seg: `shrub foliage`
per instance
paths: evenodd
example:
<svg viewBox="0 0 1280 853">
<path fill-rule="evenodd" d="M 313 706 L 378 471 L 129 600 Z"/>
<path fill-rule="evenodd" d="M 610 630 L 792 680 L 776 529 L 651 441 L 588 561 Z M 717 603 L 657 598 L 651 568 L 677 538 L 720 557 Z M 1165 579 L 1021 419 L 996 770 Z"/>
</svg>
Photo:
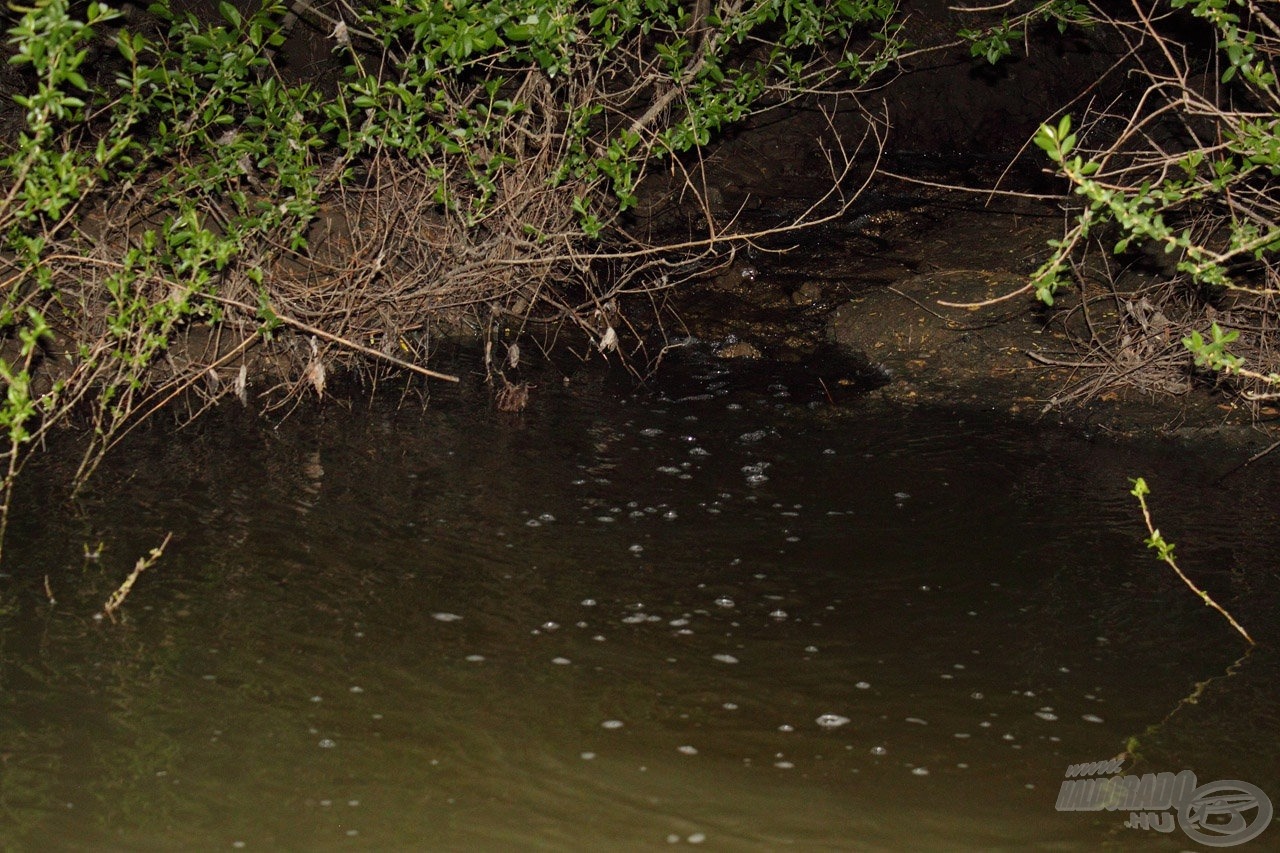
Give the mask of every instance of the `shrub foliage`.
<svg viewBox="0 0 1280 853">
<path fill-rule="evenodd" d="M 210 6 L 204 19 L 159 3 L 134 22 L 98 2 L 74 8 L 68 0 L 37 0 L 9 29 L 10 60 L 20 84 L 13 99 L 17 138 L 0 163 L 7 186 L 0 201 L 4 283 L 0 298 L 0 426 L 5 430 L 4 491 L 46 431 L 80 413 L 94 426 L 79 481 L 122 433 L 175 397 L 246 392 L 270 363 L 285 380 L 282 390 L 323 389 L 332 365 L 359 359 L 424 373 L 430 329 L 469 318 L 483 329 L 497 321 L 569 324 L 586 333 L 601 351 L 616 350 L 627 339 L 622 296 L 658 293 L 751 239 L 715 217 L 688 172 L 699 150 L 724 129 L 756 113 L 814 93 L 855 92 L 893 60 L 896 50 L 889 0 L 697 0 L 502 0 L 390 0 L 361 4 L 266 1 L 251 14 L 226 1 Z M 345 71 L 331 81 L 305 80 L 285 66 L 280 52 L 299 21 L 322 28 Z M 649 174 L 703 215 L 685 222 L 678 239 L 661 239 L 634 210 Z M 832 209 L 840 210 L 854 154 L 836 150 L 832 157 Z"/>
</svg>

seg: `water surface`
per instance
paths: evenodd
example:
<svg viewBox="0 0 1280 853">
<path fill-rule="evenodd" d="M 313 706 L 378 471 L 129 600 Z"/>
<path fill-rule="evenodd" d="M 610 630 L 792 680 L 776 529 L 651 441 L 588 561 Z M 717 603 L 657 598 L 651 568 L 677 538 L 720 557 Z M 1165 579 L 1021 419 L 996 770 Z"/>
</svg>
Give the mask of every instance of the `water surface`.
<svg viewBox="0 0 1280 853">
<path fill-rule="evenodd" d="M 1068 764 L 1110 758 L 1139 736 L 1143 759 L 1134 772 L 1194 770 L 1201 780 L 1246 779 L 1280 799 L 1275 653 L 1276 539 L 1273 468 L 1253 465 L 1223 488 L 1208 481 L 1233 463 L 1178 445 L 1118 446 L 1046 426 L 1000 423 L 974 412 L 896 411 L 868 400 L 836 408 L 802 403 L 785 383 L 747 388 L 705 363 L 664 386 L 642 389 L 583 367 L 564 386 L 542 381 L 529 411 L 516 417 L 491 411 L 482 392 L 438 394 L 426 408 L 380 400 L 349 411 L 332 404 L 276 424 L 229 408 L 180 431 L 155 423 L 108 460 L 87 497 L 68 507 L 29 483 L 13 525 L 0 596 L 0 847 L 20 849 L 647 849 L 689 844 L 724 850 L 1005 850 L 1188 849 L 1187 837 L 1124 829 L 1124 813 L 1058 813 L 1054 804 Z M 1265 644 L 1238 664 L 1243 644 L 1142 548 L 1143 528 L 1125 479 L 1140 474 L 1152 484 L 1158 520 L 1184 562 Z M 136 583 L 116 624 L 92 618 L 134 562 L 173 531 L 164 557 Z"/>
</svg>

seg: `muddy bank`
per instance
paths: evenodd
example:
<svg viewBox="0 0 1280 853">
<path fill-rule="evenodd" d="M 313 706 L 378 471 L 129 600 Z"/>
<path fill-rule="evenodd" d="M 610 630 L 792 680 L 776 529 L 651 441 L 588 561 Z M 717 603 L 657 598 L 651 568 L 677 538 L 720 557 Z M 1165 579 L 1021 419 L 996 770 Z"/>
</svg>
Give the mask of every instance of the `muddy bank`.
<svg viewBox="0 0 1280 853">
<path fill-rule="evenodd" d="M 1204 383 L 1191 381 L 1191 355 L 1182 385 L 1162 393 L 1098 386 L 1098 363 L 1079 347 L 1082 320 L 1077 296 L 1068 295 L 1051 309 L 1039 303 L 1030 292 L 1015 296 L 1047 254 L 1046 241 L 1061 235 L 1062 212 L 1052 204 L 1019 198 L 984 203 L 982 196 L 937 193 L 870 199 L 865 213 L 805 235 L 804 242 L 747 257 L 680 296 L 680 313 L 694 337 L 710 342 L 721 358 L 809 365 L 828 403 L 843 401 L 836 389 L 857 388 L 892 406 L 959 406 L 1078 425 L 1088 431 L 1137 436 L 1153 434 L 1227 441 L 1245 448 L 1269 443 L 1266 422 L 1256 423 L 1246 408 Z M 867 376 L 878 373 L 884 379 L 868 391 Z M 832 362 L 825 372 L 816 365 Z"/>
</svg>

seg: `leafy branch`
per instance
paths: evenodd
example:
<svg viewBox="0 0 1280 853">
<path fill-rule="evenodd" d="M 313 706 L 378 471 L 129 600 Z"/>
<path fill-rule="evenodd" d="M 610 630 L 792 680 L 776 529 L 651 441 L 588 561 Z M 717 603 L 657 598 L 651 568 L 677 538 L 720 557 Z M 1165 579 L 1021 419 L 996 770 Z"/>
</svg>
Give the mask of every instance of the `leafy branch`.
<svg viewBox="0 0 1280 853">
<path fill-rule="evenodd" d="M 1212 597 L 1193 582 L 1178 566 L 1174 557 L 1174 544 L 1165 540 L 1158 529 L 1154 527 L 1146 499 L 1150 491 L 1143 478 L 1138 478 L 1132 481 L 1133 487 L 1130 493 L 1138 499 L 1149 535 L 1145 542 L 1147 547 L 1157 552 L 1157 558 L 1168 565 L 1177 575 L 1206 605 L 1211 607 L 1224 617 L 1237 632 L 1252 646 L 1257 644 L 1246 630 L 1221 606 Z"/>
</svg>

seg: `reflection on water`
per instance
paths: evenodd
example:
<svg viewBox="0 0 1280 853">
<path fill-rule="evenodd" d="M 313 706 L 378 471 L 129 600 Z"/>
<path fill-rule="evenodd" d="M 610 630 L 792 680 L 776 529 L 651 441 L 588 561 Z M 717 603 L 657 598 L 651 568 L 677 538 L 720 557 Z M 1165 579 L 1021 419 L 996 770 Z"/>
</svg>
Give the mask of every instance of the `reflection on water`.
<svg viewBox="0 0 1280 853">
<path fill-rule="evenodd" d="M 1241 652 L 1234 636 L 1145 554 L 1125 477 L 1148 476 L 1161 525 L 1210 587 L 1266 643 L 1274 643 L 1276 528 L 1265 503 L 1249 523 L 1223 513 L 1198 461 L 1179 448 L 1128 449 L 1085 443 L 1048 428 L 997 426 L 947 413 L 890 413 L 868 402 L 836 410 L 787 403 L 778 390 L 631 394 L 590 375 L 562 390 L 549 384 L 519 419 L 445 401 L 423 411 L 326 411 L 273 427 L 229 411 L 180 434 L 154 428 L 107 463 L 90 498 L 64 512 L 29 494 L 13 530 L 0 627 L 0 844 L 35 849 L 630 849 L 701 843 L 710 849 L 1008 850 L 1185 849 L 1186 836 L 1124 830 L 1122 813 L 1056 813 L 1054 804 L 1067 764 L 1111 758 L 1139 735 L 1147 772 L 1193 768 L 1202 780 L 1243 778 L 1280 799 L 1274 653 L 1264 647 L 1177 712 L 1179 700 L 1227 669 Z M 115 626 L 91 618 L 130 566 L 171 529 L 176 535 L 163 559 L 139 581 Z M 1236 486 L 1268 493 L 1262 468 Z M 84 561 L 83 547 L 106 540 L 100 561 Z"/>
</svg>

